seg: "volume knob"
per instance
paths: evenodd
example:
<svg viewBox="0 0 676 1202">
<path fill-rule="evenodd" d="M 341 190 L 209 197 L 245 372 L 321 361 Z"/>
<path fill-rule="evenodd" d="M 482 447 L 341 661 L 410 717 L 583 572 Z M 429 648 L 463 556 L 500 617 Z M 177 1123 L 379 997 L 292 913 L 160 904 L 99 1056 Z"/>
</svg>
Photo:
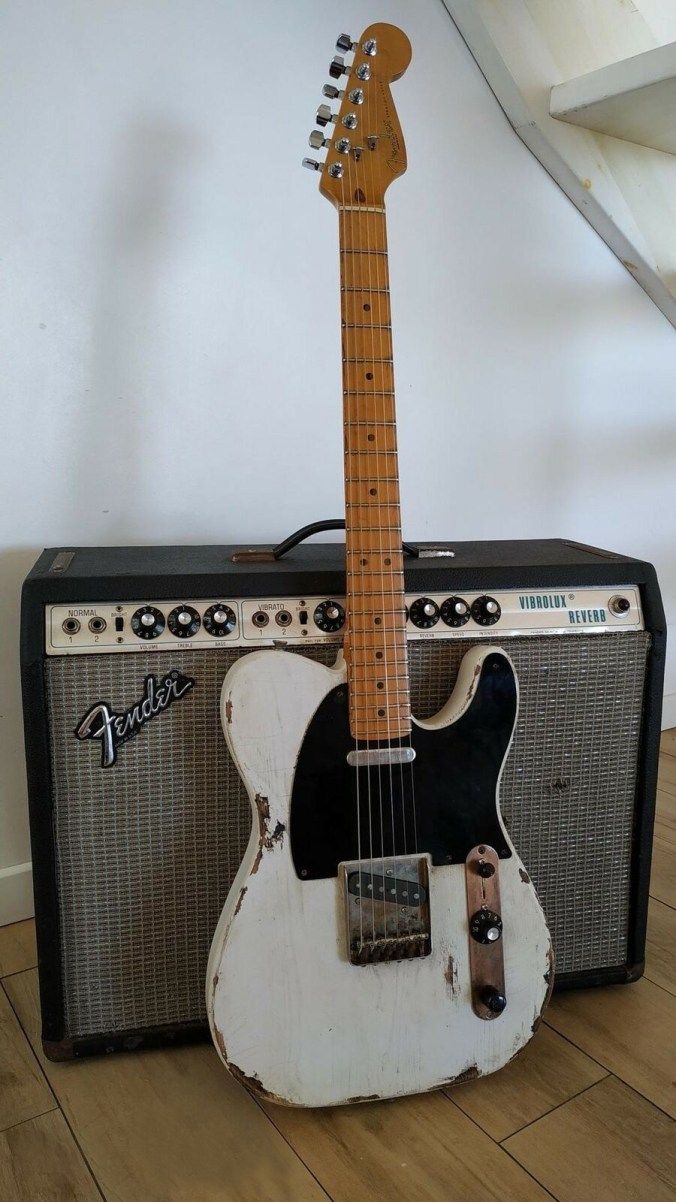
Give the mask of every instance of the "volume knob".
<svg viewBox="0 0 676 1202">
<path fill-rule="evenodd" d="M 345 621 L 345 612 L 342 606 L 337 602 L 330 599 L 320 603 L 315 609 L 313 615 L 315 623 L 319 629 L 326 633 L 334 633 L 341 629 Z"/>
</svg>

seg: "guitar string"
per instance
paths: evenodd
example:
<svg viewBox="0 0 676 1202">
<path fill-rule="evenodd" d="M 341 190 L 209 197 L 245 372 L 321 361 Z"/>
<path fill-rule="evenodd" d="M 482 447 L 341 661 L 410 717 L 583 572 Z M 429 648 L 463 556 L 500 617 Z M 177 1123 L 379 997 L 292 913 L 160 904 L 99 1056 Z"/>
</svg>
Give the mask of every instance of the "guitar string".
<svg viewBox="0 0 676 1202">
<path fill-rule="evenodd" d="M 379 503 L 376 509 L 378 515 L 378 542 L 379 548 L 381 591 L 381 608 L 380 619 L 384 654 L 383 661 L 385 665 L 385 711 L 388 745 L 390 741 L 390 719 L 389 686 L 387 668 L 387 645 L 388 637 L 385 609 L 385 597 L 382 571 L 383 551 L 383 535 Z M 380 842 L 382 909 L 382 931 L 385 938 L 387 927 L 387 878 L 385 856 L 385 836 L 383 798 L 383 771 L 379 758 L 377 763 L 380 830 Z M 376 684 L 375 658 L 376 646 L 375 626 L 378 618 L 371 612 L 370 616 L 372 624 L 370 636 L 374 644 L 369 658 L 373 661 L 367 665 L 366 648 L 364 665 L 365 695 L 368 687 L 370 673 L 370 682 L 373 699 L 367 702 L 366 710 L 367 716 L 373 704 L 375 711 L 376 742 L 380 742 L 380 718 L 378 702 L 376 698 L 377 690 L 372 687 Z M 372 399 L 371 411 L 375 418 L 375 451 L 380 452 L 380 426 L 378 414 L 378 404 L 375 353 L 376 347 L 375 326 L 372 320 L 370 324 L 371 360 L 371 386 L 370 390 Z M 373 295 L 372 262 L 374 257 L 371 243 L 370 218 L 367 206 L 366 219 L 365 248 L 367 253 L 369 298 Z M 372 86 L 366 89 L 366 102 L 362 111 L 362 121 L 365 129 L 370 129 Z M 371 192 L 375 192 L 375 175 L 371 158 Z M 370 469 L 359 485 L 360 492 L 370 477 Z M 363 615 L 365 643 L 366 641 L 366 623 Z M 362 147 L 362 154 L 366 157 L 366 148 Z M 376 274 L 376 288 L 380 285 Z M 371 559 L 371 547 L 367 557 Z M 369 542 L 374 538 L 370 532 Z M 374 313 L 371 307 L 369 314 Z M 376 453 L 376 464 L 379 457 Z"/>
<path fill-rule="evenodd" d="M 378 391 L 376 375 L 376 362 L 372 364 L 373 371 L 374 411 L 376 415 L 376 468 L 375 475 L 378 505 L 376 510 L 378 514 L 381 593 L 383 633 L 383 649 L 385 707 L 388 748 L 392 746 L 391 719 L 391 705 L 388 642 L 396 648 L 397 636 L 394 627 L 390 635 L 387 626 L 385 595 L 385 582 L 382 522 L 380 518 L 383 503 L 380 494 L 382 472 L 380 468 L 381 435 L 386 427 L 378 421 Z M 371 302 L 373 291 L 371 274 L 372 262 L 375 256 L 375 281 L 379 300 L 378 311 L 379 341 L 382 360 L 383 338 L 380 306 L 381 284 L 387 284 L 387 268 L 385 260 L 384 281 L 380 280 L 380 262 L 382 256 L 372 254 L 376 248 L 378 216 L 366 211 L 366 239 L 369 276 L 369 296 L 371 324 L 371 345 L 374 353 L 376 344 L 373 306 Z M 382 783 L 379 764 L 380 801 L 381 805 L 381 848 L 383 867 L 383 934 L 387 939 L 387 874 L 385 870 L 385 838 L 382 799 Z M 387 768 L 390 791 L 390 809 L 392 829 L 392 843 L 390 868 L 396 900 L 396 889 L 394 863 L 396 848 L 394 817 L 393 773 L 390 756 Z M 371 103 L 374 92 L 373 85 L 366 89 L 368 99 L 366 104 L 364 140 L 377 128 L 378 104 L 374 105 L 377 120 L 371 121 Z M 366 142 L 362 153 L 369 156 L 371 180 L 371 202 L 375 207 L 376 197 L 374 160 L 375 150 L 367 149 Z M 381 420 L 383 424 L 386 420 L 384 384 L 385 380 L 384 365 L 381 361 L 378 369 L 381 373 L 380 384 Z M 395 905 L 397 938 L 399 935 L 399 908 Z M 371 221 L 376 232 L 376 237 L 372 242 Z M 391 547 L 386 558 L 392 559 Z M 374 670 L 371 681 L 378 675 Z M 383 213 L 381 220 L 384 227 L 385 221 Z M 388 517 L 391 510 L 388 505 Z"/>
<path fill-rule="evenodd" d="M 376 936 L 376 904 L 374 884 L 373 827 L 373 794 L 370 764 L 366 763 L 366 774 L 369 836 L 369 878 L 371 885 L 371 937 L 374 944 Z M 352 698 L 355 732 L 359 731 L 360 719 L 357 704 L 359 696 L 358 667 L 358 633 L 353 619 L 351 632 L 354 638 L 354 649 L 352 679 L 353 687 Z M 348 220 L 350 236 L 354 234 L 354 210 L 349 208 L 350 216 L 344 215 L 343 222 L 344 227 L 345 267 L 347 272 Z M 353 195 L 351 156 L 348 153 L 347 159 L 348 193 L 352 205 Z M 366 669 L 366 635 L 365 630 L 362 634 L 362 660 L 365 685 Z M 366 750 L 370 744 L 369 710 L 366 706 L 365 717 Z M 350 574 L 351 586 L 363 576 L 360 570 L 357 574 L 353 564 Z M 356 605 L 351 604 L 355 600 L 353 586 L 350 600 L 350 608 L 354 620 Z M 349 336 L 346 328 L 344 345 L 346 350 Z M 361 569 L 361 561 L 364 557 L 363 549 L 360 548 L 359 560 Z M 345 476 L 352 478 L 352 467 Z M 350 509 L 349 498 L 346 494 L 346 506 Z M 356 772 L 359 779 L 359 765 L 356 764 Z M 352 417 L 352 405 L 350 404 L 350 417 Z M 360 911 L 364 905 L 360 899 Z M 349 485 L 345 493 L 349 495 Z M 349 521 L 352 527 L 352 515 Z"/>
<path fill-rule="evenodd" d="M 352 600 L 349 589 L 346 600 L 347 618 L 348 648 L 347 679 L 348 711 L 348 723 L 352 699 L 352 687 L 355 681 L 354 632 L 352 628 Z M 341 176 L 341 209 L 339 213 L 339 257 L 342 261 L 341 266 L 344 287 L 347 287 L 347 244 L 345 194 L 345 175 Z M 355 783 L 357 818 L 357 830 L 358 880 L 361 884 L 362 841 L 361 832 L 360 774 L 358 763 L 359 746 L 355 722 L 354 747 L 357 758 L 355 766 Z M 344 447 L 349 448 L 351 444 L 351 430 L 348 424 L 351 417 L 351 408 L 348 389 L 348 366 L 344 364 L 343 378 L 346 391 L 343 406 L 343 420 L 345 424 L 343 433 Z M 363 923 L 364 925 L 363 901 L 359 896 L 359 954 L 363 953 L 364 940 Z M 342 314 L 347 326 L 347 292 L 342 292 L 341 297 Z M 347 358 L 347 328 L 341 340 L 343 357 Z M 349 543 L 349 538 L 347 529 L 348 515 L 346 506 L 346 556 Z M 347 580 L 352 581 L 352 569 Z M 351 468 L 345 474 L 347 481 Z"/>
</svg>

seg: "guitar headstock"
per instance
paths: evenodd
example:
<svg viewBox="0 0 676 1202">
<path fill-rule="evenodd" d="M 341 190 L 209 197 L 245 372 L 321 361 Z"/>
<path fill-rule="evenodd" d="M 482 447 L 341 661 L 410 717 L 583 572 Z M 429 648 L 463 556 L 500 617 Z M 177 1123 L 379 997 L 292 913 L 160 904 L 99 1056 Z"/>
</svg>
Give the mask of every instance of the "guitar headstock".
<svg viewBox="0 0 676 1202">
<path fill-rule="evenodd" d="M 323 128 L 313 131 L 309 139 L 312 149 L 328 148 L 325 163 L 305 158 L 302 165 L 321 172 L 320 191 L 338 207 L 349 204 L 382 205 L 385 192 L 391 181 L 406 170 L 406 153 L 398 117 L 392 99 L 389 85 L 406 71 L 412 55 L 410 42 L 401 30 L 390 24 L 378 23 L 368 27 L 356 43 L 345 33 L 338 38 L 336 45 L 341 54 L 333 59 L 328 71 L 336 83 L 325 85 L 323 92 L 329 101 L 340 101 L 339 107 L 321 104 L 317 114 L 317 123 Z M 344 62 L 343 54 L 353 54 L 353 61 L 347 66 Z"/>
</svg>

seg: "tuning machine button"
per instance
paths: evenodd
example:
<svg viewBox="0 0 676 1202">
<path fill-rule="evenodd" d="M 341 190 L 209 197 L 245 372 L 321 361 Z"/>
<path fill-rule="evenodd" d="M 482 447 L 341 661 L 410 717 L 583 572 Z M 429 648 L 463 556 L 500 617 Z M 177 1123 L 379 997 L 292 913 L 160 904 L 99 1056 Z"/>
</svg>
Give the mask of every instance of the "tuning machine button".
<svg viewBox="0 0 676 1202">
<path fill-rule="evenodd" d="M 344 91 L 339 89 L 331 84 L 325 84 L 322 89 L 322 93 L 326 98 L 334 100 L 337 99 L 341 99 L 344 95 Z"/>
<path fill-rule="evenodd" d="M 346 67 L 342 56 L 336 54 L 329 65 L 329 75 L 334 79 L 339 79 L 343 74 L 348 75 L 350 69 Z"/>
<path fill-rule="evenodd" d="M 174 636 L 183 639 L 194 637 L 201 625 L 199 612 L 189 605 L 181 605 L 174 608 L 169 614 L 167 621 L 169 629 Z"/>
<path fill-rule="evenodd" d="M 334 600 L 329 599 L 322 602 L 315 608 L 313 617 L 316 625 L 321 630 L 326 633 L 334 633 L 341 629 L 345 621 L 345 612 L 342 606 Z"/>
<path fill-rule="evenodd" d="M 164 614 L 157 608 L 147 605 L 136 610 L 132 616 L 130 624 L 133 632 L 136 636 L 144 640 L 151 640 L 160 636 L 165 628 L 165 621 Z"/>
<path fill-rule="evenodd" d="M 501 607 L 495 598 L 485 595 L 474 600 L 471 609 L 471 615 L 478 624 L 484 626 L 489 626 L 495 624 L 499 619 L 501 615 Z"/>
<path fill-rule="evenodd" d="M 427 597 L 422 597 L 417 599 L 411 604 L 409 617 L 412 623 L 417 627 L 423 629 L 427 629 L 433 627 L 438 622 L 440 614 L 439 608 L 434 601 Z"/>
<path fill-rule="evenodd" d="M 469 605 L 461 596 L 451 596 L 442 603 L 440 611 L 441 617 L 444 623 L 449 626 L 455 628 L 465 625 L 469 620 L 471 615 Z"/>
<path fill-rule="evenodd" d="M 345 53 L 353 51 L 356 47 L 356 43 L 352 41 L 351 36 L 343 33 L 336 39 L 336 49 Z"/>
<path fill-rule="evenodd" d="M 336 115 L 332 113 L 329 106 L 322 103 L 318 108 L 316 116 L 316 120 L 317 124 L 323 127 L 332 122 L 336 122 Z"/>
<path fill-rule="evenodd" d="M 315 171 L 322 171 L 324 168 L 324 164 L 317 161 L 311 158 L 305 157 L 302 161 L 302 167 Z"/>
<path fill-rule="evenodd" d="M 204 627 L 208 634 L 217 638 L 226 636 L 234 630 L 236 623 L 236 616 L 232 608 L 221 602 L 218 602 L 209 607 L 204 613 L 203 620 Z"/>
<path fill-rule="evenodd" d="M 329 145 L 329 139 L 325 138 L 324 134 L 320 130 L 315 130 L 310 133 L 308 141 L 311 148 L 317 150 L 318 150 Z"/>
</svg>

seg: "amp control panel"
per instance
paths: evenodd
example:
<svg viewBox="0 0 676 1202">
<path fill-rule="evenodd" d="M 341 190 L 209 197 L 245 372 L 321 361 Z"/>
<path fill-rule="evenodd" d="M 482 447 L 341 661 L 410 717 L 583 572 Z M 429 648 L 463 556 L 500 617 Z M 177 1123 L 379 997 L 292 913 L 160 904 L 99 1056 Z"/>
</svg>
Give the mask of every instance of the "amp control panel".
<svg viewBox="0 0 676 1202">
<path fill-rule="evenodd" d="M 186 598 L 46 606 L 45 613 L 46 654 L 69 655 L 191 647 L 300 645 L 304 643 L 341 643 L 347 615 L 345 597 L 295 597 L 251 599 L 213 597 L 205 599 Z M 486 638 L 498 641 L 514 636 L 639 630 L 644 628 L 639 591 L 635 584 L 612 588 L 555 589 L 545 592 L 503 590 L 481 593 L 410 595 L 406 597 L 407 636 L 412 640 L 466 638 Z"/>
</svg>

